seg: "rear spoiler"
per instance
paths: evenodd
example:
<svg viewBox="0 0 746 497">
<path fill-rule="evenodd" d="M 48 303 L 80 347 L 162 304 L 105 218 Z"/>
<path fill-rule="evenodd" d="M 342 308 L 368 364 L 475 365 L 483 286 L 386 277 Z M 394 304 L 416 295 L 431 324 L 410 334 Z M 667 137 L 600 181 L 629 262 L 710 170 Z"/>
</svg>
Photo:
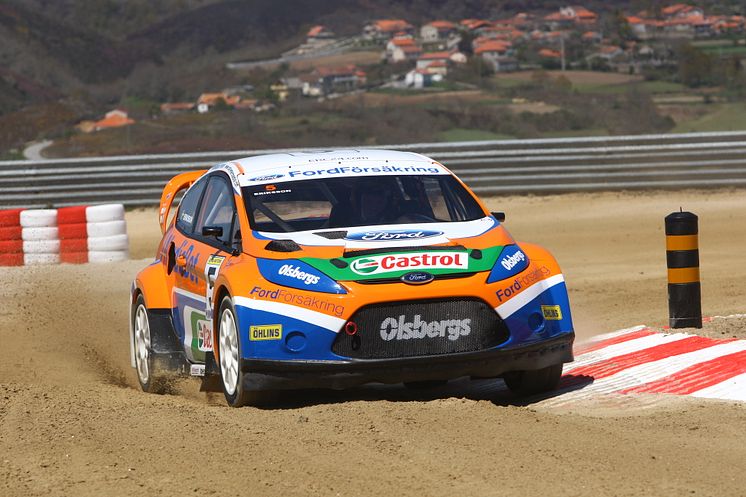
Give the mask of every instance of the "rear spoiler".
<svg viewBox="0 0 746 497">
<path fill-rule="evenodd" d="M 197 170 L 199 171 L 186 172 L 173 177 L 166 185 L 163 190 L 160 202 L 159 217 L 159 223 L 163 234 L 166 231 L 169 214 L 172 204 L 178 192 L 189 187 L 208 170 Z"/>
</svg>

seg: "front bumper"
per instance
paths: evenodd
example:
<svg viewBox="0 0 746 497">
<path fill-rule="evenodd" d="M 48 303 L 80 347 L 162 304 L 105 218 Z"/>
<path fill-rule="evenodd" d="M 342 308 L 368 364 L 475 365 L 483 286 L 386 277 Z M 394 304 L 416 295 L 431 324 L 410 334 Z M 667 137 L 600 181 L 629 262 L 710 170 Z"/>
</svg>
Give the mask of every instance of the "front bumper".
<svg viewBox="0 0 746 497">
<path fill-rule="evenodd" d="M 541 369 L 555 364 L 573 361 L 572 347 L 575 333 L 571 332 L 533 344 L 510 348 L 497 348 L 484 351 L 393 359 L 376 359 L 337 361 L 307 361 L 250 359 L 242 361 L 244 387 L 249 390 L 270 390 L 316 388 L 344 389 L 368 383 L 395 383 L 434 380 L 447 380 L 461 377 L 496 378 L 509 371 Z"/>
</svg>

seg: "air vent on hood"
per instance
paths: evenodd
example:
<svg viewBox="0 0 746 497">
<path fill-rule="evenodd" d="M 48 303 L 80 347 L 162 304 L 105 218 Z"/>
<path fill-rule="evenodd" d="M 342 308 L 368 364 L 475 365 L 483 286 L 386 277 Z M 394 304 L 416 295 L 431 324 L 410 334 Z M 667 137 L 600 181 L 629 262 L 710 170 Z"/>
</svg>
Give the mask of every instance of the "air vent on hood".
<svg viewBox="0 0 746 497">
<path fill-rule="evenodd" d="M 344 230 L 342 231 L 315 232 L 314 234 L 331 240 L 342 239 L 346 237 L 347 231 Z"/>
<path fill-rule="evenodd" d="M 266 250 L 278 252 L 292 252 L 301 250 L 301 248 L 295 241 L 291 240 L 273 240 L 265 246 Z"/>
</svg>

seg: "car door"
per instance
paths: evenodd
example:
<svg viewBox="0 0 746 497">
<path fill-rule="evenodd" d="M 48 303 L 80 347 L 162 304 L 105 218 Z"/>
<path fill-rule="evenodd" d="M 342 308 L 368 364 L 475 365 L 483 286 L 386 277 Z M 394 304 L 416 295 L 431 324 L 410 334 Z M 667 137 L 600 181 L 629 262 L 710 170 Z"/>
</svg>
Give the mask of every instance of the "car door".
<svg viewBox="0 0 746 497">
<path fill-rule="evenodd" d="M 205 361 L 205 353 L 212 351 L 212 318 L 214 282 L 224 262 L 233 252 L 232 244 L 235 239 L 238 223 L 233 191 L 224 173 L 216 172 L 203 179 L 205 183 L 196 207 L 193 211 L 188 208 L 179 211 L 176 227 L 178 232 L 175 238 L 177 269 L 173 292 L 173 321 L 183 345 L 187 358 L 193 362 L 200 363 Z M 186 194 L 182 205 L 188 200 Z"/>
</svg>

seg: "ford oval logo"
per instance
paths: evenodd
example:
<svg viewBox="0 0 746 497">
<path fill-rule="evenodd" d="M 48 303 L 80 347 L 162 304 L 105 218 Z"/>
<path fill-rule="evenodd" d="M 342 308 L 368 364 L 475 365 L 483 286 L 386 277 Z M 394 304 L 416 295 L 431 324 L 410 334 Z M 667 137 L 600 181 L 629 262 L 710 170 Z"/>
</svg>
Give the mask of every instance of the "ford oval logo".
<svg viewBox="0 0 746 497">
<path fill-rule="evenodd" d="M 424 272 L 410 272 L 405 274 L 400 278 L 402 282 L 412 285 L 419 285 L 426 284 L 434 280 L 434 275 Z"/>
<path fill-rule="evenodd" d="M 273 174 L 271 175 L 260 176 L 258 177 L 252 178 L 248 181 L 254 181 L 258 182 L 263 181 L 269 181 L 281 178 L 285 175 L 281 174 Z"/>
<path fill-rule="evenodd" d="M 351 233 L 345 237 L 346 240 L 355 241 L 369 241 L 373 242 L 388 241 L 392 241 L 415 240 L 443 235 L 444 233 L 440 231 L 422 230 L 392 230 L 390 231 L 374 231 Z"/>
</svg>

